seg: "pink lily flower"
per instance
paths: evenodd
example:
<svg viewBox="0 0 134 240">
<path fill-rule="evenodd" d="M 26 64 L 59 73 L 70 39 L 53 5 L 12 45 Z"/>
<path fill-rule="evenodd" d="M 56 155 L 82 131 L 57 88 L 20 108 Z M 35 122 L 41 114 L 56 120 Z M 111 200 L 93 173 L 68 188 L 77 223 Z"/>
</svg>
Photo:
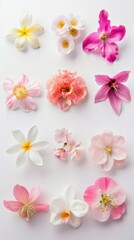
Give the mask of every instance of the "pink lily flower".
<svg viewBox="0 0 134 240">
<path fill-rule="evenodd" d="M 38 212 L 48 211 L 49 207 L 50 206 L 46 204 L 42 204 L 38 203 L 38 200 L 40 196 L 40 192 L 38 187 L 32 188 L 31 192 L 29 193 L 27 189 L 25 187 L 18 185 L 16 185 L 13 190 L 13 193 L 17 201 L 4 201 L 4 206 L 8 209 L 14 212 L 18 212 L 20 217 L 27 221 L 32 217 Z"/>
<path fill-rule="evenodd" d="M 98 85 L 103 85 L 97 93 L 95 97 L 95 103 L 101 102 L 107 100 L 105 99 L 109 99 L 109 101 L 113 109 L 117 115 L 120 115 L 122 107 L 122 101 L 131 101 L 131 97 L 129 89 L 123 84 L 122 83 L 127 81 L 130 72 L 128 71 L 122 71 L 111 78 L 106 75 L 96 75 L 95 78 Z"/>
<path fill-rule="evenodd" d="M 99 49 L 101 53 L 101 55 L 105 58 L 110 62 L 114 62 L 116 59 L 118 55 L 118 47 L 116 43 L 116 42 L 120 41 L 124 38 L 126 31 L 125 27 L 121 25 L 119 27 L 113 26 L 111 28 L 110 24 L 110 20 L 108 20 L 108 16 L 109 16 L 108 12 L 104 10 L 102 10 L 99 15 L 99 27 L 97 31 L 92 33 L 88 36 L 86 38 L 83 42 L 83 51 L 87 52 L 91 52 L 97 49 Z"/>
</svg>

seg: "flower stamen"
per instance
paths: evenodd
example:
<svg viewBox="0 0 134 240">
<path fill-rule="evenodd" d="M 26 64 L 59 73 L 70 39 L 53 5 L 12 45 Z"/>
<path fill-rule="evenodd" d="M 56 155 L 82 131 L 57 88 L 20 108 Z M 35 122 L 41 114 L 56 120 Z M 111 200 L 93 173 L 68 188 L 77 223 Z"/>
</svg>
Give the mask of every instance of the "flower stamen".
<svg viewBox="0 0 134 240">
<path fill-rule="evenodd" d="M 25 99 L 27 97 L 28 93 L 27 89 L 23 86 L 17 86 L 13 89 L 13 93 L 16 98 L 20 100 Z"/>
<path fill-rule="evenodd" d="M 101 40 L 105 41 L 108 37 L 108 34 L 104 32 L 100 37 L 100 41 Z"/>
<path fill-rule="evenodd" d="M 22 147 L 22 148 L 25 152 L 31 150 L 32 146 L 33 145 L 29 142 L 31 141 L 24 141 Z"/>
<path fill-rule="evenodd" d="M 112 147 L 108 146 L 105 148 L 105 150 L 107 154 L 111 154 L 112 152 Z"/>
<path fill-rule="evenodd" d="M 28 220 L 33 217 L 36 213 L 36 212 L 31 205 L 28 204 L 24 205 L 21 209 L 20 207 L 19 213 L 20 217 Z"/>
<path fill-rule="evenodd" d="M 60 29 L 62 29 L 64 27 L 65 23 L 63 20 L 61 20 L 57 23 L 57 27 Z"/>
<path fill-rule="evenodd" d="M 68 221 L 70 218 L 71 214 L 69 210 L 65 210 L 61 212 L 60 215 L 62 219 L 66 222 L 68 222 Z"/>
<path fill-rule="evenodd" d="M 62 47 L 67 49 L 68 47 L 69 49 L 69 41 L 66 39 L 65 38 L 62 42 Z"/>
<path fill-rule="evenodd" d="M 78 30 L 74 28 L 70 28 L 69 30 L 69 34 L 73 37 L 76 37 L 78 34 Z"/>
</svg>

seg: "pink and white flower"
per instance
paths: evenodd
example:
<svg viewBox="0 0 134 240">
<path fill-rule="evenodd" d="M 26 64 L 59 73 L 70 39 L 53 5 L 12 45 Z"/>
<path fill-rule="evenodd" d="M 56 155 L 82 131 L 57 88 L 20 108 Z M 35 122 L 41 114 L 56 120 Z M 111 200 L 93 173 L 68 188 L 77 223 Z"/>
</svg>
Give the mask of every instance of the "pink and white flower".
<svg viewBox="0 0 134 240">
<path fill-rule="evenodd" d="M 28 79 L 26 75 L 24 74 L 23 74 L 21 79 L 18 83 L 14 83 L 14 80 L 8 76 L 5 80 L 3 84 L 4 89 L 7 93 L 8 95 L 5 101 L 5 103 L 6 107 L 10 109 L 15 110 L 19 108 L 26 112 L 28 112 L 33 111 L 37 109 L 37 105 L 33 97 L 37 97 L 41 95 L 41 87 L 39 83 L 35 82 L 28 82 Z"/>
<path fill-rule="evenodd" d="M 40 191 L 41 190 L 37 187 L 32 188 L 32 189 L 29 193 L 28 190 L 24 187 L 16 184 L 13 190 L 14 197 L 16 198 L 16 201 L 4 201 L 4 206 L 9 210 L 14 212 L 18 212 L 19 216 L 23 219 L 27 221 L 29 221 L 33 216 L 39 212 L 45 212 L 49 210 L 49 205 L 47 204 L 43 204 L 39 203 Z"/>
<path fill-rule="evenodd" d="M 55 198 L 52 199 L 50 207 L 51 211 L 50 223 L 51 223 L 54 225 L 68 224 L 75 228 L 77 228 L 80 226 L 81 222 L 81 218 L 87 214 L 88 210 L 88 204 L 81 200 L 77 199 L 76 194 L 73 187 L 70 185 L 67 187 L 66 187 L 59 197 Z"/>
<path fill-rule="evenodd" d="M 91 52 L 97 49 L 99 49 L 101 53 L 101 55 L 105 58 L 110 62 L 114 62 L 116 59 L 118 55 L 118 44 L 117 46 L 116 42 L 120 41 L 124 38 L 126 31 L 125 27 L 121 25 L 119 27 L 113 26 L 111 27 L 110 23 L 111 23 L 109 19 L 108 21 L 108 16 L 109 16 L 108 12 L 104 10 L 102 10 L 99 15 L 99 27 L 97 31 L 92 33 L 88 36 L 86 38 L 83 42 L 83 51 L 88 52 L 86 53 Z"/>
<path fill-rule="evenodd" d="M 84 200 L 88 203 L 89 207 L 91 210 L 92 217 L 96 220 L 100 222 L 104 222 L 111 218 L 111 219 L 115 220 L 121 218 L 124 213 L 125 213 L 126 209 L 126 195 L 124 191 L 113 179 L 106 177 L 102 177 L 97 180 L 94 185 L 90 186 L 85 190 L 84 195 Z"/>
<path fill-rule="evenodd" d="M 126 158 L 127 154 L 126 150 L 124 146 L 125 142 L 125 138 L 123 136 L 117 135 L 113 135 L 113 133 L 111 132 L 104 132 L 103 134 L 94 136 L 91 140 L 91 145 L 89 149 L 91 155 L 91 159 L 94 163 L 99 164 L 104 171 L 109 171 L 111 170 L 113 166 L 121 166 L 123 165 Z"/>
<path fill-rule="evenodd" d="M 82 102 L 88 93 L 88 92 L 85 81 L 75 73 L 72 72 L 67 70 L 61 70 L 57 73 L 59 74 L 54 75 L 47 83 L 46 87 L 48 92 L 47 95 L 49 101 L 56 105 L 61 109 L 64 110 L 68 110 L 71 106 L 79 103 Z"/>
<path fill-rule="evenodd" d="M 58 48 L 59 52 L 64 54 L 68 54 L 73 51 L 75 44 L 74 46 L 74 42 L 71 36 L 67 35 L 63 35 L 65 36 L 61 36 L 58 41 Z"/>
<path fill-rule="evenodd" d="M 61 16 L 56 17 L 56 20 L 55 18 L 52 24 L 52 30 L 56 32 L 57 34 L 62 35 L 66 33 L 67 33 L 69 26 L 69 22 L 67 18 L 63 15 L 59 15 Z"/>
<path fill-rule="evenodd" d="M 67 152 L 65 149 L 66 148 L 58 148 L 60 149 L 56 149 L 54 152 L 54 155 L 61 160 L 67 160 L 68 153 Z"/>
<path fill-rule="evenodd" d="M 71 137 L 71 134 L 67 129 L 63 128 L 64 129 L 57 129 L 55 133 L 55 141 L 58 143 L 67 143 Z"/>
<path fill-rule="evenodd" d="M 97 93 L 95 97 L 95 103 L 101 102 L 107 100 L 105 99 L 109 99 L 109 101 L 113 109 L 117 115 L 120 115 L 122 107 L 122 101 L 131 101 L 131 97 L 129 89 L 123 83 L 127 81 L 129 76 L 130 71 L 123 71 L 110 78 L 109 76 L 105 75 L 97 75 L 95 76 L 97 84 L 99 85 L 103 85 Z"/>
<path fill-rule="evenodd" d="M 73 28 L 79 30 L 84 30 L 85 28 L 85 27 L 82 21 L 81 20 L 80 16 L 75 16 L 74 14 L 70 14 L 69 16 L 69 20 L 70 28 Z"/>
</svg>

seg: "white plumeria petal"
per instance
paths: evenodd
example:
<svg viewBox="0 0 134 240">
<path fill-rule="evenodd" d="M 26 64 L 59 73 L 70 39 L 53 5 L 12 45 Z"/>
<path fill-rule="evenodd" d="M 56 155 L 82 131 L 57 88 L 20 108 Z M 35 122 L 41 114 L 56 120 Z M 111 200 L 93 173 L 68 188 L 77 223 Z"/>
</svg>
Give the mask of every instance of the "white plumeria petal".
<svg viewBox="0 0 134 240">
<path fill-rule="evenodd" d="M 72 227 L 77 228 L 79 227 L 81 223 L 81 219 L 77 217 L 72 214 L 71 215 L 71 216 L 69 220 L 69 223 Z"/>
<path fill-rule="evenodd" d="M 100 206 L 100 207 L 92 209 L 91 210 L 92 217 L 96 220 L 100 221 L 98 222 L 103 222 L 107 221 L 110 217 L 111 212 L 111 208 L 107 206 L 104 207 Z"/>
<path fill-rule="evenodd" d="M 17 144 L 11 147 L 6 151 L 8 154 L 17 153 L 21 151 L 22 151 L 21 145 L 19 144 Z"/>
<path fill-rule="evenodd" d="M 16 160 L 16 167 L 19 168 L 24 166 L 27 162 L 27 153 L 23 151 L 24 152 L 21 152 L 18 156 Z"/>
<path fill-rule="evenodd" d="M 35 24 L 31 26 L 30 29 L 31 33 L 37 35 L 37 36 L 43 33 L 43 27 L 42 26 L 38 24 Z"/>
<path fill-rule="evenodd" d="M 16 28 L 14 28 L 10 30 L 5 36 L 7 40 L 11 41 L 15 40 L 18 36 L 18 29 Z"/>
<path fill-rule="evenodd" d="M 37 142 L 32 145 L 33 149 L 33 150 L 38 151 L 43 149 L 47 146 L 45 145 L 48 145 L 48 142 L 46 141 L 41 141 Z"/>
<path fill-rule="evenodd" d="M 25 137 L 23 133 L 19 130 L 16 130 L 12 131 L 12 133 L 17 142 L 19 142 L 21 144 L 25 141 Z"/>
<path fill-rule="evenodd" d="M 61 52 L 63 54 L 68 54 L 73 50 L 75 45 L 73 39 L 69 36 L 64 36 L 60 38 L 59 39 L 58 44 L 58 48 L 59 52 Z"/>
<path fill-rule="evenodd" d="M 76 199 L 72 201 L 70 205 L 69 209 L 73 214 L 75 216 L 79 218 L 80 218 L 87 214 L 88 210 L 88 204 L 85 202 L 78 199 Z"/>
<path fill-rule="evenodd" d="M 21 51 L 25 50 L 26 44 L 26 40 L 25 36 L 23 37 L 17 37 L 15 41 L 16 48 L 20 51 Z"/>
<path fill-rule="evenodd" d="M 38 166 L 42 166 L 43 165 L 43 161 L 41 155 L 36 151 L 30 150 L 29 153 L 29 158 L 34 164 Z"/>
<path fill-rule="evenodd" d="M 33 143 L 35 140 L 37 136 L 38 132 L 38 130 L 36 126 L 34 126 L 31 128 L 30 129 L 27 135 L 27 140 Z"/>
<path fill-rule="evenodd" d="M 65 201 L 60 197 L 58 198 L 53 198 L 51 202 L 51 208 L 52 212 L 54 212 L 58 214 L 62 212 L 62 211 L 66 209 L 67 206 L 66 205 Z"/>
<path fill-rule="evenodd" d="M 61 194 L 62 198 L 63 198 L 67 205 L 67 207 L 69 207 L 71 202 L 76 198 L 76 194 L 74 189 L 72 185 L 70 185 L 65 188 L 65 189 Z"/>
<path fill-rule="evenodd" d="M 25 12 L 21 15 L 20 21 L 20 25 L 22 28 L 25 27 L 29 27 L 31 25 L 32 21 L 32 15 L 30 13 L 26 12 Z"/>
<path fill-rule="evenodd" d="M 54 225 L 58 225 L 63 224 L 63 222 L 60 216 L 61 215 L 54 212 L 52 212 L 50 218 L 50 223 L 52 223 Z"/>
<path fill-rule="evenodd" d="M 37 49 L 40 48 L 40 44 L 38 39 L 33 35 L 30 35 L 27 39 L 27 41 L 29 44 L 33 49 Z"/>
</svg>

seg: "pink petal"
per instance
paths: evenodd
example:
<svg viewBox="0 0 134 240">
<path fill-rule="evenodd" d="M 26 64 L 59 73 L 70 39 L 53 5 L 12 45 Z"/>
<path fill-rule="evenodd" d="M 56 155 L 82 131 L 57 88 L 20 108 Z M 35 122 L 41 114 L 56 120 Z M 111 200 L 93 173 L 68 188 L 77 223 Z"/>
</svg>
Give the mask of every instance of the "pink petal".
<svg viewBox="0 0 134 240">
<path fill-rule="evenodd" d="M 49 209 L 49 205 L 45 204 L 34 204 L 33 206 L 36 212 L 41 212 L 50 210 Z"/>
<path fill-rule="evenodd" d="M 108 20 L 108 16 L 109 16 L 108 12 L 104 10 L 102 10 L 99 15 L 99 24 L 100 26 L 98 30 L 101 31 L 106 31 L 107 32 L 109 30 L 110 26 L 110 20 Z"/>
<path fill-rule="evenodd" d="M 18 185 L 16 185 L 13 190 L 14 195 L 17 201 L 19 201 L 21 203 L 25 204 L 29 202 L 29 194 L 26 188 L 22 186 Z"/>
<path fill-rule="evenodd" d="M 101 52 L 102 56 L 108 60 L 110 62 L 114 62 L 116 59 L 118 55 L 118 48 L 117 44 L 113 43 L 105 42 L 104 43 L 101 47 Z"/>
<path fill-rule="evenodd" d="M 110 82 L 110 78 L 106 75 L 95 75 L 95 79 L 98 85 L 99 84 L 100 85 L 109 83 Z"/>
<path fill-rule="evenodd" d="M 3 85 L 4 90 L 8 93 L 11 93 L 12 89 L 13 91 L 14 85 L 14 80 L 12 78 L 8 77 L 7 77 L 4 82 Z"/>
<path fill-rule="evenodd" d="M 36 102 L 35 101 L 32 97 L 27 97 L 26 99 L 21 101 L 21 106 L 20 106 L 24 111 L 28 112 L 34 110 L 36 110 L 37 106 Z"/>
<path fill-rule="evenodd" d="M 116 160 L 115 159 L 114 164 L 115 167 L 119 167 L 123 166 L 125 161 L 123 160 Z"/>
<path fill-rule="evenodd" d="M 113 109 L 117 115 L 120 115 L 122 106 L 122 102 L 115 94 L 113 90 L 110 90 L 108 94 L 109 100 L 110 103 Z"/>
<path fill-rule="evenodd" d="M 125 27 L 120 25 L 119 27 L 113 26 L 110 33 L 108 37 L 110 40 L 110 42 L 114 42 L 122 40 L 124 38 L 126 31 Z"/>
<path fill-rule="evenodd" d="M 110 217 L 111 212 L 111 208 L 108 206 L 101 207 L 100 205 L 100 207 L 92 209 L 91 212 L 93 218 L 100 222 L 103 222 L 107 221 Z"/>
<path fill-rule="evenodd" d="M 113 142 L 113 134 L 110 132 L 106 132 L 102 134 L 101 137 L 101 141 L 104 147 L 104 148 L 108 146 L 111 146 Z"/>
<path fill-rule="evenodd" d="M 127 154 L 126 150 L 124 149 L 126 148 L 120 147 L 116 146 L 118 147 L 113 147 L 112 150 L 112 157 L 116 160 L 121 160 L 126 158 Z"/>
<path fill-rule="evenodd" d="M 108 158 L 107 162 L 101 165 L 101 168 L 104 169 L 102 170 L 107 172 L 111 170 L 114 164 L 114 159 L 112 157 L 108 156 Z"/>
<path fill-rule="evenodd" d="M 28 83 L 28 79 L 26 75 L 24 74 L 23 74 L 21 79 L 22 80 L 18 82 L 18 85 L 23 86 L 24 86 Z"/>
<path fill-rule="evenodd" d="M 111 215 L 111 219 L 118 219 L 125 213 L 126 209 L 126 203 L 121 204 L 120 206 L 113 208 L 112 207 Z"/>
<path fill-rule="evenodd" d="M 110 87 L 106 84 L 103 86 L 102 86 L 95 96 L 95 103 L 102 102 L 100 101 L 105 101 L 107 99 L 109 90 L 110 90 Z"/>
<path fill-rule="evenodd" d="M 22 203 L 21 203 L 17 201 L 4 201 L 3 203 L 6 208 L 14 212 L 16 212 L 22 207 Z"/>
<path fill-rule="evenodd" d="M 101 177 L 103 178 L 99 178 L 95 183 L 95 187 L 96 186 L 104 192 L 106 192 L 110 190 L 115 188 L 117 186 L 116 182 L 112 179 L 108 177 Z"/>
<path fill-rule="evenodd" d="M 91 146 L 96 149 L 100 149 L 100 150 L 104 149 L 104 147 L 101 140 L 101 136 L 99 135 L 95 135 L 97 136 L 92 137 L 91 142 Z"/>
<path fill-rule="evenodd" d="M 119 99 L 127 101 L 131 101 L 131 97 L 130 92 L 128 88 L 129 87 L 127 87 L 124 85 L 120 83 L 118 83 L 118 88 L 116 92 L 115 90 L 115 94 Z"/>
<path fill-rule="evenodd" d="M 16 109 L 19 107 L 19 102 L 14 95 L 15 94 L 11 94 L 9 95 L 8 95 L 5 101 L 5 104 L 7 108 L 15 110 Z"/>
<path fill-rule="evenodd" d="M 113 79 L 117 80 L 115 81 L 119 83 L 122 82 L 126 82 L 128 79 L 130 72 L 131 71 L 123 71 L 119 73 L 114 76 Z"/>
<path fill-rule="evenodd" d="M 102 164 L 106 162 L 107 160 L 107 155 L 105 151 L 103 150 L 94 150 L 92 156 L 92 161 L 96 163 L 97 164 Z"/>
<path fill-rule="evenodd" d="M 98 45 L 100 42 L 99 36 L 97 32 L 94 32 L 92 33 L 87 37 L 86 38 L 83 42 L 83 46 L 82 44 L 83 48 L 83 51 L 88 52 L 92 51 L 98 48 Z"/>
<path fill-rule="evenodd" d="M 125 202 L 126 198 L 126 194 L 122 188 L 120 186 L 116 185 L 114 188 L 109 190 L 109 194 L 111 198 L 111 201 L 113 201 L 113 205 L 116 206 L 118 206 Z"/>
<path fill-rule="evenodd" d="M 30 203 L 37 201 L 40 196 L 40 188 L 39 187 L 35 187 L 31 189 L 29 199 Z"/>
<path fill-rule="evenodd" d="M 88 204 L 90 208 L 94 208 L 97 207 L 98 204 L 100 200 L 101 196 L 101 195 L 100 191 L 99 191 L 97 186 L 94 185 L 89 187 L 85 190 L 83 198 L 84 198 L 84 199 Z"/>
<path fill-rule="evenodd" d="M 42 95 L 41 94 L 41 88 L 40 84 L 39 84 L 35 82 L 36 83 L 29 83 L 27 87 L 28 92 L 28 96 L 35 97 Z"/>
<path fill-rule="evenodd" d="M 125 138 L 122 136 L 120 136 L 116 135 L 118 136 L 113 136 L 113 147 L 121 146 L 124 145 L 125 141 Z"/>
</svg>

